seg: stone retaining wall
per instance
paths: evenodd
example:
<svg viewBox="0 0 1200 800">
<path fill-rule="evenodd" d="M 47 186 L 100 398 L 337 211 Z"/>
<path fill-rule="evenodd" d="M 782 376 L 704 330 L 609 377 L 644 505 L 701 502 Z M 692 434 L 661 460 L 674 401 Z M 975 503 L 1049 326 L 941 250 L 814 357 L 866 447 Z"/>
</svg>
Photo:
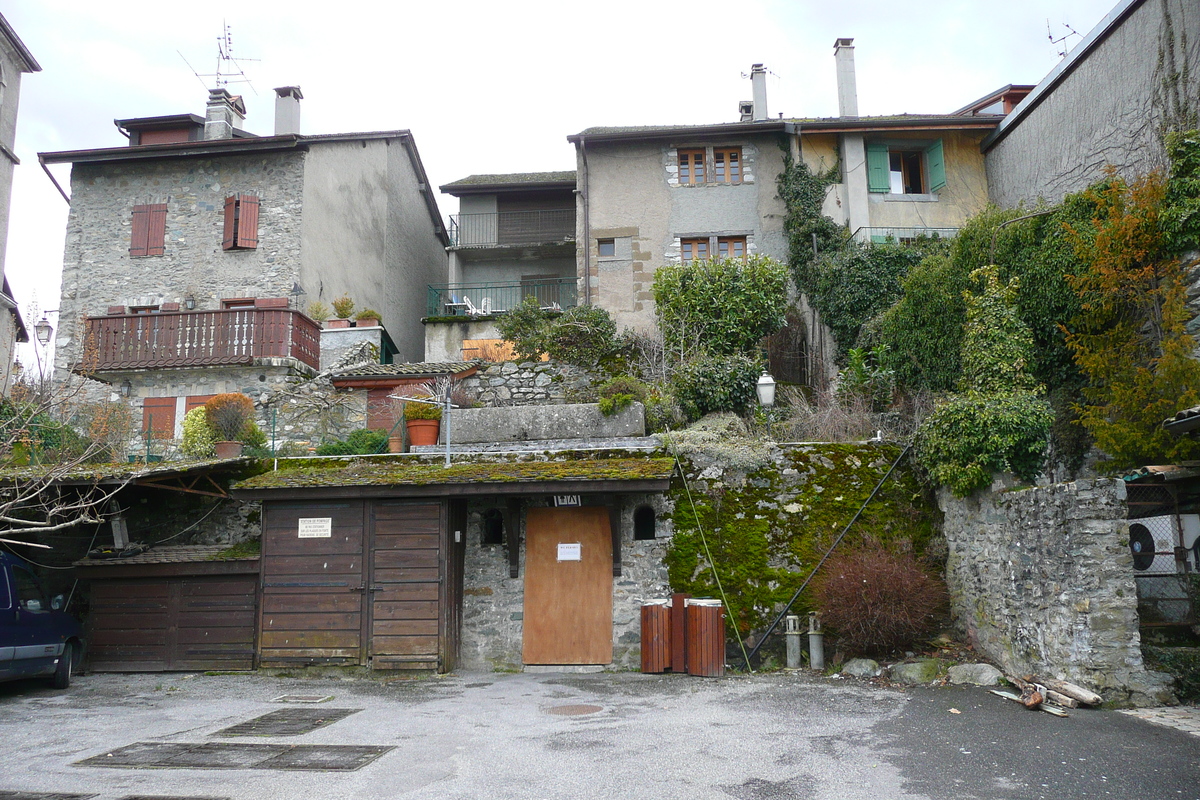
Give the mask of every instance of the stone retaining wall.
<svg viewBox="0 0 1200 800">
<path fill-rule="evenodd" d="M 593 399 L 589 393 L 594 380 L 587 371 L 575 366 L 548 361 L 544 362 L 508 362 L 488 365 L 461 383 L 474 396 L 488 406 L 538 405 L 585 401 Z"/>
<path fill-rule="evenodd" d="M 1111 701 L 1155 704 L 1171 699 L 1168 677 L 1144 669 L 1141 652 L 1136 590 L 1128 541 L 1124 482 L 1117 480 L 1081 480 L 1014 491 L 984 491 L 962 500 L 943 490 L 938 499 L 945 516 L 944 531 L 949 551 L 946 572 L 954 616 L 973 644 L 1010 674 L 1036 673 L 1090 686 Z"/>
</svg>

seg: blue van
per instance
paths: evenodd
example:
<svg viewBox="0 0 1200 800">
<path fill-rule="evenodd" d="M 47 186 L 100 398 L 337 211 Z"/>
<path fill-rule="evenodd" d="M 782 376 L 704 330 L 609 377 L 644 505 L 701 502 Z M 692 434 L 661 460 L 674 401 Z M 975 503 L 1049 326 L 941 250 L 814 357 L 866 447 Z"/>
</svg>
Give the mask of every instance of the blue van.
<svg viewBox="0 0 1200 800">
<path fill-rule="evenodd" d="M 63 611 L 64 599 L 60 594 L 49 600 L 41 584 L 26 563 L 7 552 L 0 552 L 0 681 L 43 676 L 49 677 L 54 688 L 64 689 L 69 686 L 72 674 L 82 654 L 81 625 L 72 617 Z"/>
</svg>

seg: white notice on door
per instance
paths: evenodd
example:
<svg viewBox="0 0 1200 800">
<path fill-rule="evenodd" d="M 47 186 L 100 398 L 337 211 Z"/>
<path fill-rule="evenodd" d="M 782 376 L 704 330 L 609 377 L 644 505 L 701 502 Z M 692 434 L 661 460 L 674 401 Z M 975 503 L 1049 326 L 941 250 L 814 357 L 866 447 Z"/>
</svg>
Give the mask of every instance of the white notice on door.
<svg viewBox="0 0 1200 800">
<path fill-rule="evenodd" d="M 557 561 L 581 561 L 581 543 L 559 543 L 557 547 Z"/>
<path fill-rule="evenodd" d="M 298 538 L 331 538 L 332 518 L 300 518 L 298 521 Z"/>
</svg>

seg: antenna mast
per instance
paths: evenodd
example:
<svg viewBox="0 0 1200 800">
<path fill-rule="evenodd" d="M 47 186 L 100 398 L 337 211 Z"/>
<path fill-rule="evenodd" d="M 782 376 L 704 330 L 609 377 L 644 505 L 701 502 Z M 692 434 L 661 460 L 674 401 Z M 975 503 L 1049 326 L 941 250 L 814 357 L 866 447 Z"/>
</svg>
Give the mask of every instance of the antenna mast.
<svg viewBox="0 0 1200 800">
<path fill-rule="evenodd" d="M 233 55 L 233 44 L 231 26 L 223 20 L 223 34 L 217 38 L 217 52 L 216 67 L 214 73 L 203 74 L 198 72 L 184 59 L 195 75 L 207 88 L 206 78 L 213 79 L 213 88 L 224 88 L 230 84 L 243 83 L 248 84 L 253 92 L 258 94 L 240 62 L 260 61 L 260 59 L 243 57 L 237 60 Z"/>
</svg>

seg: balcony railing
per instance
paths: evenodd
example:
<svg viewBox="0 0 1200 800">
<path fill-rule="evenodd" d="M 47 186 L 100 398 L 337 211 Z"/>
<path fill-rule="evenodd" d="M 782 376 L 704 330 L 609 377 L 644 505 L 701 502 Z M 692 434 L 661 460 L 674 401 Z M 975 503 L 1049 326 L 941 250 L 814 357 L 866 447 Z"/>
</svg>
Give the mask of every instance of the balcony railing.
<svg viewBox="0 0 1200 800">
<path fill-rule="evenodd" d="M 575 238 L 575 211 L 570 209 L 450 215 L 450 235 L 453 246 L 466 248 L 559 243 L 573 242 Z"/>
<path fill-rule="evenodd" d="M 428 285 L 427 315 L 431 317 L 458 315 L 470 317 L 494 315 L 504 313 L 514 308 L 528 296 L 536 297 L 541 307 L 547 311 L 563 310 L 576 305 L 576 295 L 577 283 L 574 277 L 558 279 L 488 283 L 465 283 Z"/>
<path fill-rule="evenodd" d="M 907 244 L 923 239 L 949 239 L 957 235 L 959 229 L 950 227 L 935 228 L 931 227 L 861 227 L 855 231 L 854 237 L 859 241 L 866 243 L 894 243 Z"/>
<path fill-rule="evenodd" d="M 95 348 L 94 363 L 86 366 L 98 370 L 114 370 L 252 364 L 258 358 L 292 357 L 315 369 L 319 368 L 320 327 L 300 312 L 284 309 L 248 309 L 115 315 L 87 318 L 89 349 Z"/>
</svg>

